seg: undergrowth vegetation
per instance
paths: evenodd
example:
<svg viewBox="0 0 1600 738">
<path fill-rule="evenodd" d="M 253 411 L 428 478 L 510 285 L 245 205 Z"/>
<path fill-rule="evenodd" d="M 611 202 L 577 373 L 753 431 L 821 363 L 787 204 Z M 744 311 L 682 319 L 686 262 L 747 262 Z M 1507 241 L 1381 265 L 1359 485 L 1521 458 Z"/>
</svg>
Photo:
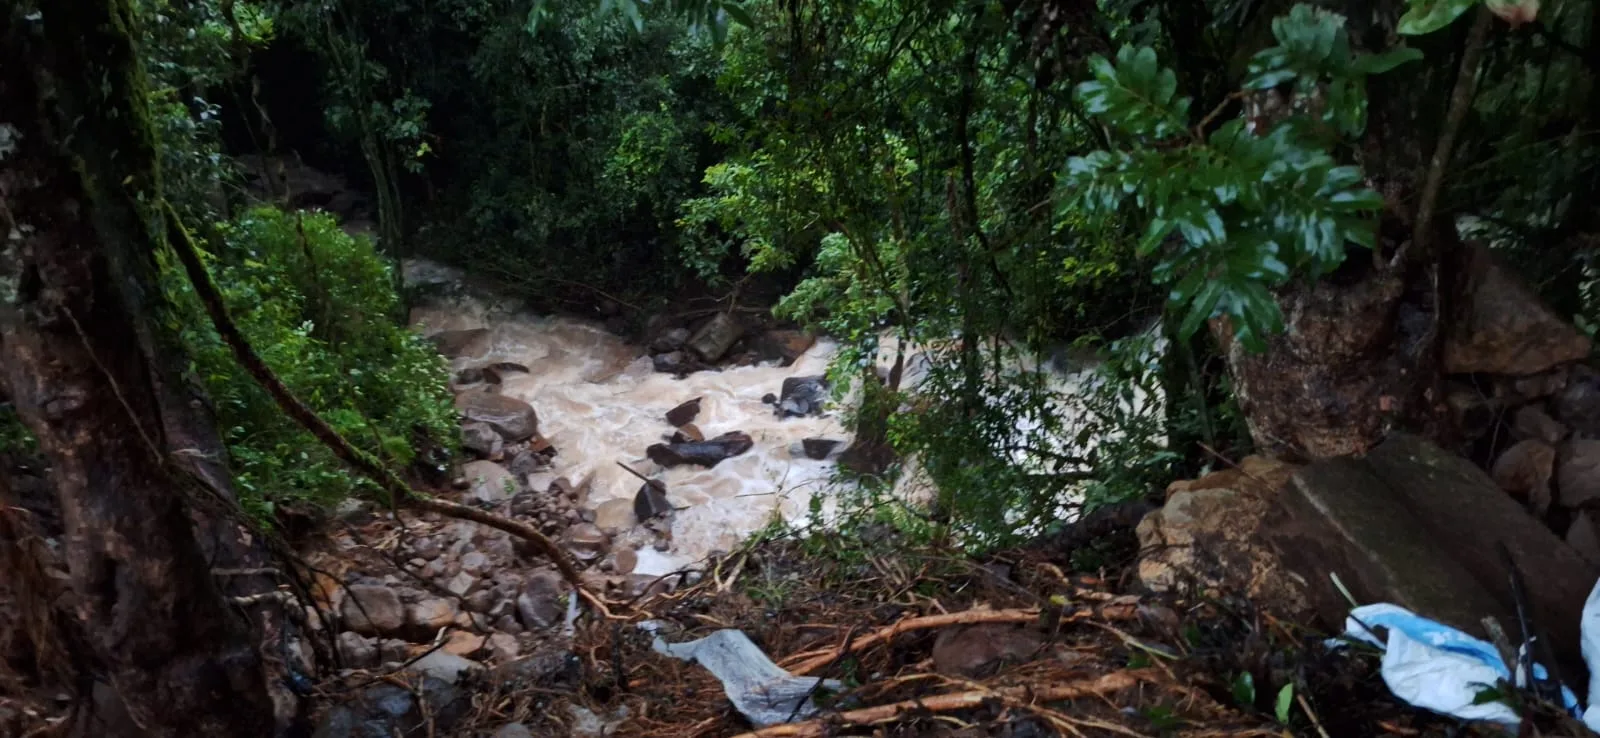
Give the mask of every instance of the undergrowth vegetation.
<svg viewBox="0 0 1600 738">
<path fill-rule="evenodd" d="M 240 330 L 284 383 L 346 438 L 396 467 L 410 466 L 422 439 L 446 440 L 456 435 L 456 422 L 444 362 L 431 345 L 404 327 L 390 269 L 368 239 L 346 235 L 330 215 L 311 213 L 287 213 L 272 207 L 255 207 L 219 227 L 208 265 Z M 270 515 L 278 503 L 301 502 L 329 505 L 358 494 L 371 497 L 377 490 L 371 483 L 345 469 L 324 445 L 280 411 L 275 402 L 238 363 L 206 318 L 181 267 L 173 263 L 164 270 L 164 282 L 177 308 L 173 321 L 214 404 L 244 504 L 257 514 Z"/>
</svg>

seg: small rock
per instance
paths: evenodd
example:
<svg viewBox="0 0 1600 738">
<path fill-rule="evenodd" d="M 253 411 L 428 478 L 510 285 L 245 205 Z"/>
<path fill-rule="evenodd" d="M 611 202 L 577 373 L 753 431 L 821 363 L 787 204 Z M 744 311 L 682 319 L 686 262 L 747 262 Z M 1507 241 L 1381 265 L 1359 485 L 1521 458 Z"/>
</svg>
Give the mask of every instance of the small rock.
<svg viewBox="0 0 1600 738">
<path fill-rule="evenodd" d="M 445 588 L 453 594 L 457 596 L 464 596 L 474 587 L 477 582 L 477 578 L 465 572 L 460 572 L 456 574 L 446 583 Z"/>
<path fill-rule="evenodd" d="M 434 580 L 440 578 L 443 574 L 447 565 L 443 558 L 437 558 L 428 562 L 418 574 L 428 580 Z"/>
<path fill-rule="evenodd" d="M 673 408 L 666 413 L 666 419 L 669 425 L 676 427 L 680 427 L 690 423 L 696 418 L 701 409 L 702 398 L 696 397 Z"/>
<path fill-rule="evenodd" d="M 837 440 L 820 438 L 805 438 L 801 442 L 805 456 L 811 459 L 818 460 L 826 459 L 842 442 Z"/>
<path fill-rule="evenodd" d="M 484 554 L 478 551 L 471 551 L 462 556 L 461 563 L 462 571 L 476 575 L 482 572 L 488 567 L 489 563 L 488 557 Z"/>
<path fill-rule="evenodd" d="M 1600 438 L 1600 373 L 1583 365 L 1573 367 L 1567 387 L 1555 398 L 1552 405 L 1556 418 L 1581 436 L 1588 438 Z"/>
<path fill-rule="evenodd" d="M 475 422 L 462 425 L 462 447 L 484 458 L 494 457 L 502 453 L 504 440 L 488 423 Z"/>
<path fill-rule="evenodd" d="M 541 456 L 525 448 L 521 448 L 511 453 L 505 462 L 506 468 L 512 473 L 520 478 L 524 478 L 539 471 L 548 464 Z"/>
<path fill-rule="evenodd" d="M 1542 440 L 1528 439 L 1514 445 L 1501 454 L 1492 467 L 1491 476 L 1499 487 L 1515 497 L 1528 500 L 1537 514 L 1542 515 L 1548 511 L 1552 498 L 1549 483 L 1554 472 L 1556 449 Z"/>
<path fill-rule="evenodd" d="M 1567 508 L 1577 508 L 1588 502 L 1600 499 L 1600 440 L 1572 440 L 1563 445 L 1557 473 L 1560 503 Z"/>
<path fill-rule="evenodd" d="M 609 570 L 620 575 L 630 574 L 636 568 L 638 561 L 637 552 L 632 549 L 626 548 L 613 552 L 602 566 L 606 568 L 609 564 Z"/>
<path fill-rule="evenodd" d="M 1591 340 L 1547 308 L 1538 296 L 1481 243 L 1463 244 L 1460 254 L 1464 262 L 1461 267 L 1468 283 L 1463 294 L 1469 296 L 1457 320 L 1449 322 L 1443 341 L 1441 358 L 1444 371 L 1450 374 L 1473 374 L 1529 375 L 1542 372 L 1560 364 L 1580 360 L 1590 355 Z"/>
<path fill-rule="evenodd" d="M 596 508 L 591 519 L 587 521 L 595 524 L 602 529 L 615 532 L 631 527 L 635 521 L 636 508 L 633 501 L 626 499 L 614 499 L 601 502 Z"/>
<path fill-rule="evenodd" d="M 497 632 L 489 634 L 488 641 L 488 647 L 492 660 L 496 663 L 507 663 L 517 658 L 520 653 L 520 648 L 516 638 L 510 634 Z"/>
<path fill-rule="evenodd" d="M 408 671 L 432 677 L 448 684 L 457 684 L 464 674 L 478 671 L 482 669 L 481 665 L 441 648 L 419 659 L 408 667 Z"/>
<path fill-rule="evenodd" d="M 693 423 L 688 423 L 676 429 L 668 441 L 674 444 L 681 444 L 703 442 L 705 439 L 703 432 Z"/>
<path fill-rule="evenodd" d="M 411 551 L 414 556 L 430 561 L 439 557 L 442 552 L 442 548 L 437 540 L 431 537 L 424 537 L 422 538 L 413 539 L 411 546 Z"/>
<path fill-rule="evenodd" d="M 442 598 L 430 598 L 412 605 L 407 609 L 407 620 L 416 635 L 430 637 L 440 629 L 451 624 L 457 614 L 457 607 L 452 601 Z"/>
<path fill-rule="evenodd" d="M 496 595 L 494 591 L 487 589 L 482 589 L 473 593 L 465 599 L 465 606 L 470 610 L 476 612 L 487 612 L 494 606 Z"/>
<path fill-rule="evenodd" d="M 527 366 L 512 362 L 497 362 L 482 369 L 484 380 L 494 384 L 502 384 L 507 374 L 527 374 L 531 372 Z"/>
<path fill-rule="evenodd" d="M 458 630 L 452 632 L 440 650 L 447 653 L 463 657 L 469 657 L 483 649 L 486 644 L 486 637 L 470 632 Z"/>
<path fill-rule="evenodd" d="M 1541 440 L 1549 444 L 1559 443 L 1567 434 L 1567 429 L 1538 406 L 1528 405 L 1516 410 L 1513 421 L 1513 430 L 1520 438 Z"/>
<path fill-rule="evenodd" d="M 656 372 L 679 374 L 685 374 L 693 371 L 693 367 L 687 354 L 682 351 L 674 351 L 666 353 L 658 354 L 651 359 Z"/>
<path fill-rule="evenodd" d="M 663 353 L 674 352 L 684 348 L 690 338 L 691 334 L 687 328 L 677 327 L 665 332 L 652 341 L 650 348 L 655 353 Z"/>
<path fill-rule="evenodd" d="M 651 480 L 641 486 L 633 502 L 633 512 L 637 521 L 643 522 L 671 512 L 673 508 L 667 497 L 665 484 L 657 480 Z"/>
<path fill-rule="evenodd" d="M 568 529 L 563 537 L 565 546 L 578 558 L 585 561 L 592 560 L 600 556 L 609 542 L 609 538 L 603 530 L 592 524 L 577 524 Z"/>
<path fill-rule="evenodd" d="M 373 640 L 353 632 L 343 632 L 337 637 L 336 644 L 340 658 L 347 668 L 369 668 L 378 665 L 379 654 L 377 646 Z"/>
<path fill-rule="evenodd" d="M 932 650 L 932 656 L 936 670 L 943 674 L 976 677 L 987 676 L 1003 664 L 1025 661 L 1033 657 L 1045 644 L 1041 634 L 1031 628 L 999 624 L 982 624 L 965 627 L 950 628 L 940 631 Z"/>
<path fill-rule="evenodd" d="M 495 630 L 514 635 L 520 634 L 524 632 L 524 628 L 515 616 L 509 614 L 500 617 L 493 625 Z"/>
<path fill-rule="evenodd" d="M 396 638 L 386 639 L 379 643 L 379 655 L 383 663 L 398 663 L 407 661 L 411 656 L 411 644 L 404 640 Z"/>
<path fill-rule="evenodd" d="M 467 367 L 456 373 L 453 380 L 456 385 L 461 386 L 476 384 L 486 381 L 485 373 L 481 367 Z"/>
<path fill-rule="evenodd" d="M 778 396 L 772 393 L 767 393 L 762 396 L 761 401 L 763 404 L 772 405 L 776 405 L 778 402 Z"/>
<path fill-rule="evenodd" d="M 479 422 L 487 424 L 502 436 L 505 441 L 514 442 L 526 440 L 535 436 L 538 430 L 538 418 L 533 408 L 527 403 L 512 397 L 480 391 L 468 391 L 457 396 L 455 405 L 465 422 Z"/>
<path fill-rule="evenodd" d="M 348 588 L 348 594 L 341 606 L 341 614 L 350 629 L 365 635 L 385 635 L 399 632 L 405 625 L 405 611 L 397 594 L 387 586 L 377 585 L 353 585 Z"/>
<path fill-rule="evenodd" d="M 476 460 L 463 465 L 463 472 L 470 481 L 468 496 L 476 500 L 487 503 L 495 503 L 512 498 L 521 490 L 515 476 L 499 464 L 485 460 Z"/>
<path fill-rule="evenodd" d="M 523 623 L 528 629 L 548 628 L 561 621 L 565 614 L 565 583 L 557 573 L 549 570 L 540 570 L 528 576 L 523 590 L 516 598 L 517 612 Z"/>
<path fill-rule="evenodd" d="M 565 475 L 552 480 L 547 490 L 547 495 L 559 501 L 575 499 L 576 493 L 570 480 Z"/>
<path fill-rule="evenodd" d="M 512 723 L 501 727 L 494 735 L 493 738 L 533 738 L 533 734 L 528 727 L 521 723 Z"/>
</svg>

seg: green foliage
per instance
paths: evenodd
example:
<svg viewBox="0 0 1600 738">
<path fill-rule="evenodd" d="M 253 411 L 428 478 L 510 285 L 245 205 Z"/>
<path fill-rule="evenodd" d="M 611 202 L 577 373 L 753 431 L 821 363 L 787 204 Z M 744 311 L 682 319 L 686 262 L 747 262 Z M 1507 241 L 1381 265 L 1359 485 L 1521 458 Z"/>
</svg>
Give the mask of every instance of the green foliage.
<svg viewBox="0 0 1600 738">
<path fill-rule="evenodd" d="M 20 416 L 10 403 L 0 403 L 0 455 L 11 453 L 31 453 L 37 450 L 37 440 L 28 428 L 24 424 Z"/>
<path fill-rule="evenodd" d="M 369 240 L 347 236 L 329 216 L 256 208 L 219 227 L 222 249 L 206 258 L 228 307 L 244 335 L 291 390 L 357 446 L 397 466 L 413 461 L 413 442 L 419 434 L 441 439 L 453 437 L 455 420 L 444 363 L 431 347 L 395 321 L 399 306 L 387 264 L 375 253 Z M 232 459 L 235 479 L 248 508 L 267 514 L 275 504 L 294 500 L 328 505 L 352 495 L 377 492 L 370 483 L 346 471 L 323 445 L 280 411 L 274 402 L 238 364 L 211 327 L 180 268 L 174 263 L 164 271 L 165 286 L 181 310 L 174 318 L 192 358 L 194 370 L 210 392 Z"/>
<path fill-rule="evenodd" d="M 1178 336 L 1188 339 L 1208 318 L 1228 316 L 1238 337 L 1248 348 L 1261 349 L 1266 337 L 1282 329 L 1282 318 L 1272 292 L 1298 275 L 1317 279 L 1341 264 L 1347 243 L 1372 248 L 1380 197 L 1364 185 L 1359 167 L 1338 164 L 1328 146 L 1364 130 L 1366 117 L 1365 76 L 1390 69 L 1416 55 L 1403 49 L 1378 56 L 1353 54 L 1340 16 L 1301 4 L 1271 26 L 1278 44 L 1254 55 L 1244 89 L 1273 92 L 1288 86 L 1289 110 L 1265 132 L 1241 116 L 1208 131 L 1189 125 L 1190 100 L 1177 94 L 1175 73 L 1157 64 L 1153 49 L 1124 47 L 1113 62 L 1097 56 L 1090 63 L 1095 78 L 1078 86 L 1077 97 L 1086 110 L 1119 134 L 1125 147 L 1070 158 L 1063 185 L 1073 194 L 1060 205 L 1105 220 L 1132 208 L 1149 217 L 1138 251 L 1161 257 L 1153 273 L 1157 281 L 1170 286 L 1169 307 L 1181 317 Z"/>
<path fill-rule="evenodd" d="M 1285 725 L 1289 723 L 1292 712 L 1294 696 L 1294 683 L 1285 683 L 1280 689 L 1275 700 L 1274 716 L 1279 723 Z"/>
</svg>

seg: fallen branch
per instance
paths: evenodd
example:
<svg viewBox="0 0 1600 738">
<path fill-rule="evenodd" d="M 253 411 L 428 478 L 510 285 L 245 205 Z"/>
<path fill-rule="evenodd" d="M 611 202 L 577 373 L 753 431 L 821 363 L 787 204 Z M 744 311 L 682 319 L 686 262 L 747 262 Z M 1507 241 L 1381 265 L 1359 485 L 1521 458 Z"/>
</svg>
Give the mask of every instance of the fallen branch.
<svg viewBox="0 0 1600 738">
<path fill-rule="evenodd" d="M 604 613 L 610 613 L 597 597 L 586 590 L 576 569 L 562 550 L 538 530 L 513 520 L 481 510 L 437 499 L 413 488 L 374 456 L 358 449 L 292 393 L 252 347 L 229 315 L 222 297 L 201 260 L 196 247 L 170 204 L 164 203 L 171 244 L 212 323 L 239 363 L 272 398 L 281 409 L 325 445 L 346 465 L 376 483 L 398 503 L 403 502 L 448 516 L 465 519 L 502 530 L 525 539 L 554 563 L 566 581 L 582 596 Z"/>
<path fill-rule="evenodd" d="M 1137 686 L 1142 678 L 1131 671 L 1116 671 L 1093 680 L 1035 688 L 1024 687 L 971 691 L 939 695 L 839 713 L 825 718 L 773 726 L 741 735 L 736 738 L 821 738 L 834 728 L 842 726 L 867 726 L 892 722 L 914 713 L 943 713 L 976 708 L 995 698 L 1014 704 L 1028 704 L 1034 702 L 1050 702 L 1088 697 L 1098 697 Z"/>
<path fill-rule="evenodd" d="M 858 652 L 911 631 L 963 625 L 992 624 L 1019 624 L 1040 622 L 1041 611 L 1034 609 L 1009 609 L 1005 610 L 969 610 L 956 613 L 906 618 L 869 635 L 855 639 L 845 648 L 823 648 L 790 655 L 780 664 L 793 675 L 802 676 L 848 654 Z M 1136 617 L 1136 608 L 1132 606 L 1108 605 L 1080 610 L 1062 618 L 1062 622 L 1066 622 L 1097 617 L 1124 620 Z"/>
</svg>

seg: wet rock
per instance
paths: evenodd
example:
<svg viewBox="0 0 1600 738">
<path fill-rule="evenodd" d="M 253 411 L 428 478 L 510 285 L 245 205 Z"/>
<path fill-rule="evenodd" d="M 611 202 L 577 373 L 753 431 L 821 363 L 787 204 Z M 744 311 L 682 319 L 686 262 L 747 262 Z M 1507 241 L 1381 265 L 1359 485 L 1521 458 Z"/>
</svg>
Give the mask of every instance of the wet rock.
<svg viewBox="0 0 1600 738">
<path fill-rule="evenodd" d="M 592 522 L 607 531 L 619 531 L 631 527 L 636 520 L 637 500 L 637 494 L 635 500 L 621 499 L 614 499 L 601 502 L 596 508 Z"/>
<path fill-rule="evenodd" d="M 739 321 L 727 313 L 719 313 L 706 322 L 689 340 L 686 346 L 705 361 L 713 362 L 721 358 L 728 350 L 744 334 L 744 328 Z"/>
<path fill-rule="evenodd" d="M 815 344 L 816 337 L 808 332 L 790 329 L 775 329 L 763 333 L 752 342 L 752 347 L 760 359 L 768 361 L 779 361 L 781 366 L 789 366 L 807 351 Z"/>
<path fill-rule="evenodd" d="M 1493 427 L 1498 413 L 1498 403 L 1477 388 L 1461 382 L 1447 381 L 1445 385 L 1445 404 L 1448 409 L 1452 425 L 1460 431 L 1466 439 L 1474 440 L 1482 437 Z"/>
<path fill-rule="evenodd" d="M 1576 515 L 1565 535 L 1566 542 L 1586 561 L 1593 566 L 1600 567 L 1600 529 L 1597 529 L 1595 514 L 1588 510 L 1583 510 Z"/>
<path fill-rule="evenodd" d="M 602 569 L 621 575 L 631 574 L 638 562 L 637 552 L 632 549 L 625 548 L 614 552 L 605 559 L 601 565 Z"/>
<path fill-rule="evenodd" d="M 1136 529 L 1141 551 L 1136 575 L 1146 588 L 1159 592 L 1179 590 L 1191 585 L 1246 593 L 1255 600 L 1292 612 L 1306 609 L 1302 581 L 1282 569 L 1277 555 L 1259 534 L 1279 489 L 1294 471 L 1291 465 L 1253 455 L 1241 461 L 1239 468 L 1215 472 L 1197 480 L 1176 482 L 1169 487 L 1166 505 L 1142 517 Z"/>
<path fill-rule="evenodd" d="M 1498 548 L 1504 544 L 1524 574 L 1528 600 L 1550 638 L 1563 672 L 1582 673 L 1578 652 L 1580 614 L 1599 572 L 1495 485 L 1489 477 L 1466 460 L 1413 436 L 1393 432 L 1390 438 L 1364 456 L 1328 459 L 1300 469 L 1280 494 L 1281 511 L 1265 529 L 1286 562 L 1307 579 L 1314 603 L 1328 623 L 1342 622 L 1349 605 L 1328 576 L 1335 573 L 1358 602 L 1391 602 L 1483 638 L 1482 618 L 1493 615 L 1503 623 L 1517 622 Z"/>
<path fill-rule="evenodd" d="M 457 607 L 453 601 L 442 598 L 429 598 L 416 603 L 407 608 L 407 619 L 414 635 L 423 638 L 430 638 L 441 628 L 449 626 L 454 620 L 458 612 Z"/>
<path fill-rule="evenodd" d="M 1562 445 L 1557 474 L 1560 504 L 1569 508 L 1575 508 L 1596 500 L 1600 500 L 1600 440 L 1572 440 Z"/>
<path fill-rule="evenodd" d="M 696 397 L 673 408 L 666 413 L 666 419 L 669 425 L 676 427 L 681 427 L 694 421 L 701 409 L 702 398 Z"/>
<path fill-rule="evenodd" d="M 505 463 L 506 468 L 513 474 L 520 478 L 525 478 L 529 475 L 534 474 L 546 467 L 548 463 L 543 457 L 527 449 L 518 449 L 509 455 Z"/>
<path fill-rule="evenodd" d="M 370 668 L 376 666 L 379 662 L 379 651 L 374 640 L 352 632 L 344 632 L 339 634 L 336 640 L 336 645 L 340 659 L 346 668 Z"/>
<path fill-rule="evenodd" d="M 685 347 L 692 335 L 687 328 L 677 327 L 664 332 L 651 342 L 650 348 L 653 353 L 666 353 L 678 351 Z"/>
<path fill-rule="evenodd" d="M 353 585 L 348 588 L 347 596 L 341 606 L 340 611 L 346 625 L 352 630 L 365 635 L 388 635 L 400 632 L 405 627 L 405 613 L 400 598 L 391 588 L 383 585 Z"/>
<path fill-rule="evenodd" d="M 489 589 L 481 589 L 464 598 L 464 606 L 470 611 L 487 613 L 495 604 L 496 600 L 496 592 Z"/>
<path fill-rule="evenodd" d="M 382 663 L 401 663 L 410 659 L 412 653 L 411 644 L 404 640 L 396 638 L 384 639 L 379 644 L 379 656 Z"/>
<path fill-rule="evenodd" d="M 824 460 L 843 442 L 837 440 L 820 438 L 806 438 L 801 441 L 803 452 L 806 457 L 815 460 Z"/>
<path fill-rule="evenodd" d="M 448 684 L 457 684 L 467 675 L 481 671 L 482 665 L 455 654 L 450 653 L 441 648 L 419 659 L 408 667 L 408 671 L 424 675 Z M 476 639 L 480 637 L 472 636 Z"/>
<path fill-rule="evenodd" d="M 503 452 L 504 439 L 487 423 L 475 422 L 462 425 L 462 447 L 484 458 L 491 458 L 499 455 Z"/>
<path fill-rule="evenodd" d="M 524 628 L 515 615 L 508 614 L 502 616 L 493 623 L 493 628 L 497 631 L 514 635 L 520 634 L 524 632 Z"/>
<path fill-rule="evenodd" d="M 599 557 L 604 551 L 609 542 L 609 538 L 603 530 L 593 524 L 581 523 L 569 528 L 562 537 L 564 546 L 570 552 L 577 558 L 584 561 L 589 561 Z"/>
<path fill-rule="evenodd" d="M 488 568 L 489 564 L 488 556 L 478 551 L 472 551 L 463 555 L 461 559 L 461 566 L 463 571 L 475 575 L 480 574 Z"/>
<path fill-rule="evenodd" d="M 496 632 L 489 635 L 487 648 L 491 659 L 496 663 L 507 663 L 516 659 L 520 652 L 520 647 L 515 637 L 509 634 Z"/>
<path fill-rule="evenodd" d="M 672 435 L 669 442 L 677 444 L 703 442 L 705 439 L 703 432 L 693 423 L 688 423 L 676 429 Z"/>
<path fill-rule="evenodd" d="M 576 492 L 570 480 L 563 476 L 553 479 L 545 492 L 548 496 L 558 501 L 574 500 L 577 496 Z"/>
<path fill-rule="evenodd" d="M 1465 302 L 1455 319 L 1447 322 L 1442 351 L 1443 370 L 1451 374 L 1481 373 L 1505 375 L 1529 375 L 1545 371 L 1560 364 L 1582 360 L 1588 356 L 1591 348 L 1589 338 L 1550 311 L 1536 295 L 1481 244 L 1463 244 L 1465 285 L 1462 293 Z"/>
<path fill-rule="evenodd" d="M 326 713 L 313 734 L 313 738 L 385 738 L 402 735 L 420 735 L 432 732 L 448 732 L 458 724 L 471 707 L 470 699 L 451 683 L 424 675 L 419 690 L 425 707 L 418 705 L 416 697 L 411 690 L 394 684 L 380 683 L 362 690 L 355 699 L 335 706 Z"/>
<path fill-rule="evenodd" d="M 941 630 L 932 648 L 932 657 L 936 670 L 942 674 L 975 677 L 988 676 L 1003 665 L 1023 662 L 1032 658 L 1044 647 L 1045 641 L 1041 634 L 1033 628 L 1002 624 L 981 624 Z"/>
<path fill-rule="evenodd" d="M 548 628 L 563 620 L 566 608 L 564 601 L 566 590 L 566 584 L 557 572 L 546 570 L 541 570 L 528 575 L 522 591 L 516 598 L 516 609 L 523 625 L 530 629 Z"/>
<path fill-rule="evenodd" d="M 465 422 L 480 422 L 489 425 L 507 441 L 514 442 L 526 440 L 535 436 L 538 430 L 538 419 L 535 410 L 527 403 L 510 396 L 479 391 L 467 391 L 457 396 L 454 404 Z"/>
<path fill-rule="evenodd" d="M 442 552 L 442 548 L 438 541 L 432 537 L 412 538 L 411 549 L 412 555 L 430 561 L 439 557 Z"/>
<path fill-rule="evenodd" d="M 516 476 L 499 464 L 485 460 L 476 460 L 463 465 L 463 473 L 469 481 L 468 496 L 481 502 L 494 503 L 509 499 L 516 495 L 521 489 Z"/>
<path fill-rule="evenodd" d="M 1501 489 L 1514 496 L 1529 501 L 1538 515 L 1542 515 L 1548 510 L 1552 500 L 1550 484 L 1555 469 L 1556 449 L 1543 440 L 1530 439 L 1519 442 L 1508 449 L 1494 462 L 1490 476 Z"/>
<path fill-rule="evenodd" d="M 659 516 L 665 515 L 674 509 L 667 497 L 665 484 L 657 480 L 651 480 L 641 486 L 637 493 L 633 502 L 633 510 L 634 518 L 641 523 Z"/>
<path fill-rule="evenodd" d="M 827 399 L 828 384 L 825 377 L 819 376 L 791 377 L 784 379 L 777 402 L 779 417 L 800 417 L 820 413 Z"/>
<path fill-rule="evenodd" d="M 1567 387 L 1553 400 L 1553 407 L 1557 419 L 1568 426 L 1577 435 L 1588 438 L 1600 438 L 1600 374 L 1586 366 L 1574 366 Z"/>
<path fill-rule="evenodd" d="M 485 373 L 483 369 L 478 367 L 468 367 L 462 369 L 455 374 L 453 380 L 454 384 L 461 386 L 477 384 L 486 381 Z"/>
<path fill-rule="evenodd" d="M 457 656 L 469 658 L 476 654 L 487 645 L 487 640 L 484 636 L 463 630 L 458 630 L 451 633 L 441 648 L 442 652 Z"/>
<path fill-rule="evenodd" d="M 753 447 L 753 440 L 748 434 L 738 431 L 733 431 L 702 442 L 663 444 L 653 444 L 646 449 L 646 455 L 657 464 L 669 468 L 681 465 L 690 464 L 712 468 L 725 459 L 745 453 Z"/>
<path fill-rule="evenodd" d="M 495 384 L 501 384 L 508 375 L 517 374 L 527 374 L 531 372 L 527 366 L 512 362 L 497 362 L 481 369 L 485 381 Z"/>
<path fill-rule="evenodd" d="M 683 351 L 672 351 L 667 353 L 657 354 L 651 359 L 655 371 L 663 373 L 684 374 L 693 372 L 696 368 L 688 355 Z"/>
<path fill-rule="evenodd" d="M 1558 444 L 1567 434 L 1567 429 L 1538 406 L 1529 405 L 1518 409 L 1513 418 L 1513 431 L 1519 438 L 1540 440 L 1548 444 Z"/>
<path fill-rule="evenodd" d="M 477 578 L 465 572 L 459 572 L 452 577 L 445 585 L 446 590 L 457 596 L 465 596 L 477 583 Z"/>
<path fill-rule="evenodd" d="M 486 355 L 492 347 L 491 332 L 486 328 L 471 328 L 469 329 L 440 331 L 428 337 L 440 354 L 451 359 L 462 357 L 480 357 Z"/>
<path fill-rule="evenodd" d="M 1515 404 L 1521 404 L 1541 400 L 1558 394 L 1564 390 L 1570 378 L 1570 366 L 1562 365 L 1550 370 L 1529 376 L 1499 377 L 1496 382 L 1496 392 L 1498 396 Z"/>
</svg>

